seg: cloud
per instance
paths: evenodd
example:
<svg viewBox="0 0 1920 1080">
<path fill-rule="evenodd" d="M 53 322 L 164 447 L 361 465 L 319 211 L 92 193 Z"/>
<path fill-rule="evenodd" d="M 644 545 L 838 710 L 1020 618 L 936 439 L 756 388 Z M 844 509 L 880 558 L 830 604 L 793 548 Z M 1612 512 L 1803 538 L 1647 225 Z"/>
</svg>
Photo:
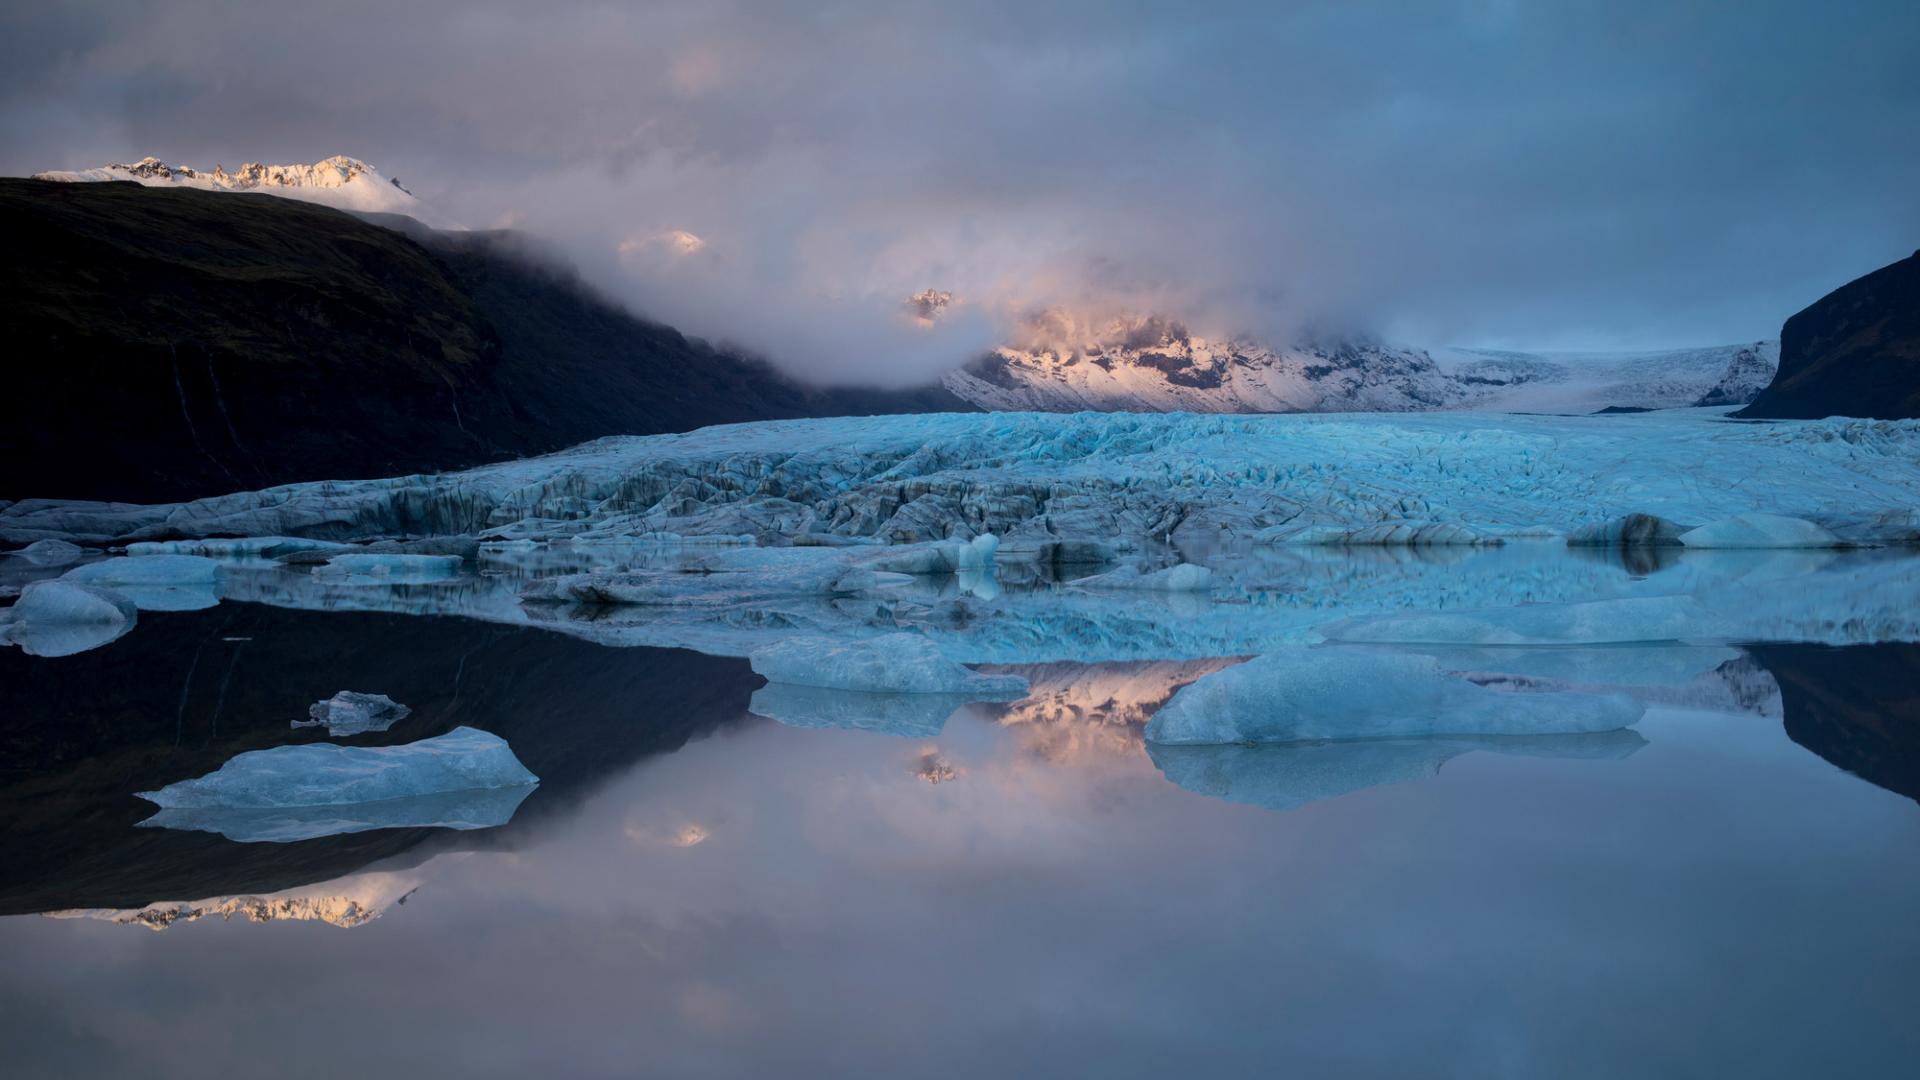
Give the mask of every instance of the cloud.
<svg viewBox="0 0 1920 1080">
<path fill-rule="evenodd" d="M 1832 286 L 1913 250 L 1920 225 L 1910 177 L 1920 174 L 1919 9 L 1904 3 L 1677 5 L 1650 2 L 1165 5 L 1091 3 L 683 5 L 260 2 L 243 8 L 175 1 L 14 10 L 0 26 L 0 172 L 86 166 L 152 153 L 179 161 L 310 160 L 341 151 L 372 161 L 457 221 L 506 221 L 553 238 L 604 291 L 693 333 L 740 343 L 813 378 L 895 383 L 923 380 L 997 338 L 1035 308 L 1165 312 L 1200 333 L 1286 336 L 1306 327 L 1364 328 L 1406 342 L 1588 347 L 1706 343 L 1758 338 Z M 904 299 L 932 287 L 967 301 L 930 328 L 902 316 Z"/>
</svg>

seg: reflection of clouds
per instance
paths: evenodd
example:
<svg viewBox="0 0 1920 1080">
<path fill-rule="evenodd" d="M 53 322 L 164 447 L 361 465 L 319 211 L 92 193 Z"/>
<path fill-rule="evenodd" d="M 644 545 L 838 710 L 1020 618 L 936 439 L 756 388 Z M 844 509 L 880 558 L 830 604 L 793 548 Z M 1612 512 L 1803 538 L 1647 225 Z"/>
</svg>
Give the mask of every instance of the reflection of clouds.
<svg viewBox="0 0 1920 1080">
<path fill-rule="evenodd" d="M 623 830 L 627 839 L 635 846 L 685 848 L 697 846 L 711 837 L 711 831 L 700 823 L 688 822 L 678 826 L 657 827 L 629 819 Z"/>
</svg>

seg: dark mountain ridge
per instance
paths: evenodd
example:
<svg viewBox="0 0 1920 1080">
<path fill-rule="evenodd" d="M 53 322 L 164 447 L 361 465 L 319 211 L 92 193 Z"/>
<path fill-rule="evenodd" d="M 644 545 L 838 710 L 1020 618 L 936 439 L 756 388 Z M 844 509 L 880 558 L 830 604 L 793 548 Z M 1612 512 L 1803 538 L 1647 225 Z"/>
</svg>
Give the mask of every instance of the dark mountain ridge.
<svg viewBox="0 0 1920 1080">
<path fill-rule="evenodd" d="M 1735 415 L 1746 418 L 1817 419 L 1833 416 L 1885 419 L 1920 418 L 1920 251 L 1848 283 L 1789 318 L 1782 329 L 1780 362 L 1774 378 L 1752 403 Z"/>
<path fill-rule="evenodd" d="M 366 220 L 335 209 L 273 196 L 145 187 L 129 183 L 76 184 L 0 178 L 0 227 L 10 239 L 0 263 L 0 315 L 15 355 L 0 464 L 0 500 L 47 497 L 149 502 L 184 499 L 303 480 L 361 478 L 449 470 L 559 449 L 601 436 L 682 431 L 716 423 L 826 415 L 971 409 L 944 391 L 821 390 L 801 385 L 768 367 L 632 315 L 586 289 L 570 272 L 532 257 L 514 234 L 435 232 L 407 219 Z"/>
</svg>

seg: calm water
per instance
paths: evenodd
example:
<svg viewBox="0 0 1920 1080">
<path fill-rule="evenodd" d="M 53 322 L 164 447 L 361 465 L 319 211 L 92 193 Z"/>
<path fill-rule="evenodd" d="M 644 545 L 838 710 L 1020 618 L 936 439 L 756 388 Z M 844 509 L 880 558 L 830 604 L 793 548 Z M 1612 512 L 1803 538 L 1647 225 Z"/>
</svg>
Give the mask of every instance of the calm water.
<svg viewBox="0 0 1920 1080">
<path fill-rule="evenodd" d="M 1268 587 L 1236 614 L 1135 597 L 1095 610 L 973 587 L 945 639 L 1032 681 L 1022 702 L 878 711 L 861 726 L 766 695 L 744 659 L 633 643 L 775 635 L 829 613 L 794 609 L 695 625 L 679 614 L 577 614 L 566 627 L 513 624 L 489 591 L 546 569 L 525 556 L 504 576 L 346 594 L 266 571 L 195 610 L 144 612 L 134 633 L 95 650 L 50 661 L 1 650 L 0 1033 L 10 1075 L 739 1075 L 1868 1076 L 1904 1073 L 1920 1050 L 1920 647 L 1904 642 L 1665 645 L 1598 657 L 1673 672 L 1635 691 L 1650 707 L 1634 731 L 1596 737 L 1149 751 L 1141 728 L 1170 691 L 1234 661 L 1193 650 L 1251 627 L 1258 611 L 1362 603 L 1400 608 L 1593 596 L 1758 572 L 1758 565 L 1633 566 L 1554 555 L 1461 563 L 1354 556 L 1238 574 Z M 363 746 L 407 742 L 466 724 L 499 734 L 543 781 L 506 825 L 484 830 L 393 829 L 274 845 L 135 826 L 153 810 L 130 793 L 212 770 L 239 751 L 325 738 L 286 723 L 340 688 L 387 693 L 416 713 Z M 949 611 L 970 585 L 929 584 L 924 604 Z"/>
</svg>

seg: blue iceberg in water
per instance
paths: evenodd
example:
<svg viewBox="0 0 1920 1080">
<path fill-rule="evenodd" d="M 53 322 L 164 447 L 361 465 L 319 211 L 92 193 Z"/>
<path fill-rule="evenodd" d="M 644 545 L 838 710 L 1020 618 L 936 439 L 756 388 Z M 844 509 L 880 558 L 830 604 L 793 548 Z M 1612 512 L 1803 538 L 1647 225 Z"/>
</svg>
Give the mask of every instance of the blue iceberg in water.
<svg viewBox="0 0 1920 1080">
<path fill-rule="evenodd" d="M 947 658 L 933 642 L 917 634 L 895 633 L 873 638 L 850 639 L 816 636 L 790 637 L 754 650 L 749 657 L 753 670 L 773 683 L 875 693 L 906 694 L 973 694 L 972 700 L 1011 700 L 1025 695 L 1028 682 L 1019 676 L 979 674 Z"/>
<path fill-rule="evenodd" d="M 504 824 L 538 781 L 497 736 L 465 726 L 447 734 L 396 747 L 357 747 L 320 744 L 281 747 L 239 754 L 213 773 L 137 795 L 163 808 L 141 826 L 216 832 L 235 840 L 281 842 L 382 828 L 410 827 L 485 828 Z"/>
<path fill-rule="evenodd" d="M 1322 647 L 1285 649 L 1212 674 L 1180 690 L 1154 717 L 1145 731 L 1149 742 L 1179 745 L 1304 742 L 1421 737 L 1438 735 L 1511 736 L 1605 732 L 1630 726 L 1639 720 L 1645 707 L 1624 695 L 1566 691 L 1518 692 L 1492 689 L 1443 670 L 1434 658 L 1422 655 Z"/>
<path fill-rule="evenodd" d="M 786 684 L 775 682 L 754 691 L 748 710 L 792 727 L 855 729 L 913 738 L 928 738 L 939 735 L 952 712 L 981 699 L 970 694 L 919 693 L 878 693 Z"/>
</svg>

